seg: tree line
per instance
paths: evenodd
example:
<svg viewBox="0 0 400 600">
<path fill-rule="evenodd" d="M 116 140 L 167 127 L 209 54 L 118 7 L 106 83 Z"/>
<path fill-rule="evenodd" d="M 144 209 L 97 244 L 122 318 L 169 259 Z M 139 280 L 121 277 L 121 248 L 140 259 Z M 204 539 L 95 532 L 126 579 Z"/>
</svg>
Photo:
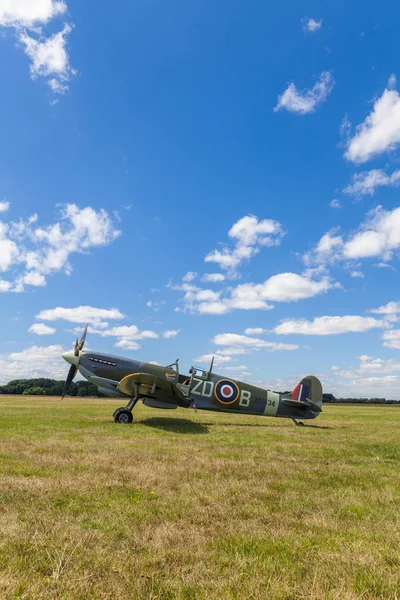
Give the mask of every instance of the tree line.
<svg viewBox="0 0 400 600">
<path fill-rule="evenodd" d="M 65 382 L 46 378 L 37 378 L 35 379 L 18 379 L 10 381 L 6 385 L 0 386 L 0 394 L 15 395 L 33 395 L 56 396 L 61 396 L 63 393 Z M 367 404 L 400 404 L 399 400 L 381 398 L 377 397 L 373 398 L 337 398 L 326 392 L 323 396 L 323 403 L 330 403 Z M 70 384 L 67 395 L 77 397 L 105 397 L 105 395 L 98 391 L 98 387 L 86 380 L 81 380 Z M 289 391 L 284 393 L 290 395 Z"/>
<path fill-rule="evenodd" d="M 53 379 L 43 378 L 38 378 L 34 379 L 18 379 L 10 381 L 6 385 L 0 386 L 0 394 L 34 395 L 55 396 L 62 396 L 65 384 L 65 381 L 58 381 Z M 68 389 L 68 396 L 87 397 L 104 397 L 104 394 L 98 391 L 98 387 L 86 380 L 80 380 L 82 381 L 72 382 Z"/>
</svg>

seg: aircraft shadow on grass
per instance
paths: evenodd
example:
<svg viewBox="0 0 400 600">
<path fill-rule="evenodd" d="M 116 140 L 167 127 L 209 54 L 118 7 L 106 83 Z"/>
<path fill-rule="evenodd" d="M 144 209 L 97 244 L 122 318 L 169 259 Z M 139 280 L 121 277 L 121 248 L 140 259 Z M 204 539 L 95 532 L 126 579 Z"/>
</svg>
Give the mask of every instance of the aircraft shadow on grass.
<svg viewBox="0 0 400 600">
<path fill-rule="evenodd" d="M 204 434 L 209 432 L 210 427 L 216 425 L 224 427 L 242 428 L 270 428 L 267 423 L 248 423 L 226 422 L 220 422 L 217 424 L 192 421 L 187 419 L 160 417 L 153 417 L 136 422 L 139 424 L 154 428 L 177 433 L 198 434 Z M 302 426 L 315 429 L 334 429 L 333 427 L 322 425 L 313 425 L 304 423 Z"/>
<path fill-rule="evenodd" d="M 204 434 L 209 432 L 209 428 L 207 424 L 196 422 L 186 419 L 162 417 L 153 417 L 137 421 L 138 424 L 154 428 L 177 433 L 198 434 Z"/>
</svg>

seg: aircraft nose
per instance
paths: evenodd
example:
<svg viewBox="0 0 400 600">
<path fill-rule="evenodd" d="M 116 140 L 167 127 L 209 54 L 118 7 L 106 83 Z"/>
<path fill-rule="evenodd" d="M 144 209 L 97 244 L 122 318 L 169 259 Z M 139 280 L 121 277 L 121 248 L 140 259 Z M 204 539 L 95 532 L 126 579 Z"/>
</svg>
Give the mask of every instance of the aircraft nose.
<svg viewBox="0 0 400 600">
<path fill-rule="evenodd" d="M 77 365 L 79 361 L 79 356 L 75 356 L 74 351 L 75 350 L 70 350 L 70 351 L 63 353 L 62 356 L 68 363 L 72 365 L 72 364 Z"/>
</svg>

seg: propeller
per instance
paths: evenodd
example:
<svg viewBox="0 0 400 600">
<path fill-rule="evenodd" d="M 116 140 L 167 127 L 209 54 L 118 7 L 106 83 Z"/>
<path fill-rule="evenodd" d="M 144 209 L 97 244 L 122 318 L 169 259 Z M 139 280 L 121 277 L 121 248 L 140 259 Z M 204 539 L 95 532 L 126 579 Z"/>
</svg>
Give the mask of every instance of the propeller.
<svg viewBox="0 0 400 600">
<path fill-rule="evenodd" d="M 73 380 L 76 375 L 78 368 L 76 365 L 72 364 L 68 372 L 67 378 L 64 387 L 62 395 L 61 400 L 63 400 L 68 389 Z"/>
<path fill-rule="evenodd" d="M 71 364 L 64 387 L 61 399 L 62 401 L 65 396 L 69 387 L 75 377 L 77 373 L 80 359 L 80 353 L 84 346 L 86 338 L 88 328 L 88 324 L 86 324 L 82 336 L 80 340 L 76 339 L 75 345 L 73 350 L 67 352 L 62 355 L 65 360 Z"/>
</svg>

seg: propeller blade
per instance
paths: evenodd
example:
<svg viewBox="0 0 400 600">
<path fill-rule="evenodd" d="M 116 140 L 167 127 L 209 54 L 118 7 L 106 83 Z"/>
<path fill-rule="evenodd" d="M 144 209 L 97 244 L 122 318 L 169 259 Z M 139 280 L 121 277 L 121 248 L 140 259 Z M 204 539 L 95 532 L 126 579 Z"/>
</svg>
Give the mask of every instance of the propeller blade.
<svg viewBox="0 0 400 600">
<path fill-rule="evenodd" d="M 79 343 L 79 350 L 82 350 L 83 347 L 85 342 L 88 328 L 88 324 L 86 324 L 86 325 L 83 332 L 81 339 Z"/>
<path fill-rule="evenodd" d="M 79 342 L 77 337 L 75 344 L 74 350 L 74 354 L 75 356 L 79 356 Z"/>
<path fill-rule="evenodd" d="M 66 393 L 76 374 L 78 370 L 78 368 L 76 365 L 72 364 L 69 370 L 65 384 L 61 400 L 64 398 Z"/>
</svg>

